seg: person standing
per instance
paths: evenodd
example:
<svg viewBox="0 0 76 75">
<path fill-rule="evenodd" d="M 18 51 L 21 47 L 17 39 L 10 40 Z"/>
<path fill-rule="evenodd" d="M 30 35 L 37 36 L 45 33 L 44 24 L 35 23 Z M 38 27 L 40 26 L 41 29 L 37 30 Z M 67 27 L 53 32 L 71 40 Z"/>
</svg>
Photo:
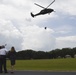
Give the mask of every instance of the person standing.
<svg viewBox="0 0 76 75">
<path fill-rule="evenodd" d="M 16 59 L 16 52 L 14 47 L 11 47 L 11 49 L 8 54 L 9 56 L 9 57 L 11 64 L 11 73 L 14 73 L 14 67 Z"/>
<path fill-rule="evenodd" d="M 4 45 L 2 46 L 0 46 L 0 73 L 3 73 L 3 67 L 4 69 L 4 73 L 9 73 L 7 72 L 6 63 L 6 56 L 7 50 Z"/>
</svg>

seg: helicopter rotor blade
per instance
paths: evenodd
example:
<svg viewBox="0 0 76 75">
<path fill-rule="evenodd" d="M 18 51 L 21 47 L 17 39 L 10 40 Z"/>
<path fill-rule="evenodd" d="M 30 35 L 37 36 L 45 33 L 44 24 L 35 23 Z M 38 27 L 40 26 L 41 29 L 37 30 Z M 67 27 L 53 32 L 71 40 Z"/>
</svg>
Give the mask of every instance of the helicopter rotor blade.
<svg viewBox="0 0 76 75">
<path fill-rule="evenodd" d="M 36 5 L 42 8 L 46 8 L 36 3 L 33 3 Z"/>
<path fill-rule="evenodd" d="M 52 1 L 53 2 L 49 4 L 46 8 L 47 8 L 55 2 L 55 1 L 56 0 Z"/>
</svg>

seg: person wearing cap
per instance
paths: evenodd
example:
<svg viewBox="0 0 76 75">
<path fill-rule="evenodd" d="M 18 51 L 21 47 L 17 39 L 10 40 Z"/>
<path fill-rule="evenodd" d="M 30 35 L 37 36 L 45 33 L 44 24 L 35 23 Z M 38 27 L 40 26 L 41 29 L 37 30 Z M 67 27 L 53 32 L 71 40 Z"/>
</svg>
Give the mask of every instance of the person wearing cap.
<svg viewBox="0 0 76 75">
<path fill-rule="evenodd" d="M 0 73 L 3 73 L 3 69 L 4 69 L 4 73 L 9 73 L 7 72 L 6 63 L 6 56 L 7 50 L 4 45 L 2 46 L 0 46 Z"/>
</svg>

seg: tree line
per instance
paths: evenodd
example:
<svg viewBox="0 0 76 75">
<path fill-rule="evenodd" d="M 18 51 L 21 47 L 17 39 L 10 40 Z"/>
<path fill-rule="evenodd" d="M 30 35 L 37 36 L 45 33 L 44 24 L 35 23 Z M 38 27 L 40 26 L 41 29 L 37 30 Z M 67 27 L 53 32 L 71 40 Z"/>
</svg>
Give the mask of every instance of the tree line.
<svg viewBox="0 0 76 75">
<path fill-rule="evenodd" d="M 76 47 L 74 48 L 68 48 L 56 49 L 48 52 L 42 51 L 35 51 L 30 49 L 26 50 L 24 50 L 17 52 L 17 59 L 21 59 L 19 60 L 23 59 L 21 60 L 28 59 L 51 59 L 62 58 L 66 58 L 66 55 L 70 55 L 73 59 L 76 53 Z"/>
</svg>

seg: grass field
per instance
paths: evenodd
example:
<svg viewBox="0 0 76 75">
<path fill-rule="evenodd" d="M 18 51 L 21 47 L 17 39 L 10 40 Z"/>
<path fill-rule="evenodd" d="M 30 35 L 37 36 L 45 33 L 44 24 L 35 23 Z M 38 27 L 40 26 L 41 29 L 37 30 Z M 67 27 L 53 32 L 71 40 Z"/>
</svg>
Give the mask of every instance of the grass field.
<svg viewBox="0 0 76 75">
<path fill-rule="evenodd" d="M 53 71 L 76 71 L 76 58 L 68 58 L 66 59 L 49 59 L 43 60 L 45 59 L 41 60 L 16 60 L 16 62 L 15 69 L 18 70 L 40 70 Z M 8 69 L 10 69 L 10 62 L 8 59 L 7 64 Z"/>
</svg>

